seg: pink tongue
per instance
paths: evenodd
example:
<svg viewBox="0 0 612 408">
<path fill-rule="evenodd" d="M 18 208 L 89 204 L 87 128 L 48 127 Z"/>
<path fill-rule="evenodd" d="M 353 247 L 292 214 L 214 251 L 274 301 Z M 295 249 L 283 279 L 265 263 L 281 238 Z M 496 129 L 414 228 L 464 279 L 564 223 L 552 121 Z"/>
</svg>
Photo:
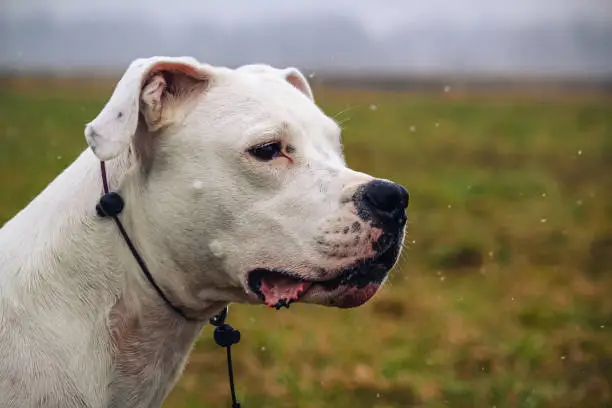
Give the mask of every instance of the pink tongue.
<svg viewBox="0 0 612 408">
<path fill-rule="evenodd" d="M 272 278 L 263 278 L 260 289 L 265 298 L 265 302 L 267 305 L 272 307 L 278 304 L 279 301 L 283 300 L 289 302 L 298 300 L 301 294 L 307 290 L 311 285 L 311 283 L 297 280 L 286 276 L 275 276 Z"/>
</svg>

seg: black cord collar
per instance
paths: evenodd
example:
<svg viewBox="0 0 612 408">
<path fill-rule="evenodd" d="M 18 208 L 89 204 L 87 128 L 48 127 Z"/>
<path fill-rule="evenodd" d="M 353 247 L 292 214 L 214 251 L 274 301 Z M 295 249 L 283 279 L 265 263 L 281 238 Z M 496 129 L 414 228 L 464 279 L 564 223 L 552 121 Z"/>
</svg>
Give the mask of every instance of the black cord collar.
<svg viewBox="0 0 612 408">
<path fill-rule="evenodd" d="M 144 260 L 140 255 L 130 238 L 118 217 L 125 206 L 124 200 L 118 193 L 109 191 L 108 182 L 105 165 L 105 161 L 100 162 L 103 189 L 104 193 L 96 206 L 96 212 L 101 217 L 111 217 L 117 226 L 119 231 L 144 275 L 160 297 L 165 302 L 167 306 L 184 319 L 191 322 L 198 322 L 202 320 L 189 317 L 182 309 L 171 302 L 156 282 L 150 272 Z M 216 343 L 220 346 L 226 348 L 229 382 L 232 401 L 232 408 L 241 408 L 241 404 L 237 401 L 235 393 L 233 367 L 231 353 L 231 346 L 240 342 L 240 332 L 224 322 L 228 314 L 228 306 L 208 321 L 215 326 L 213 337 Z"/>
</svg>

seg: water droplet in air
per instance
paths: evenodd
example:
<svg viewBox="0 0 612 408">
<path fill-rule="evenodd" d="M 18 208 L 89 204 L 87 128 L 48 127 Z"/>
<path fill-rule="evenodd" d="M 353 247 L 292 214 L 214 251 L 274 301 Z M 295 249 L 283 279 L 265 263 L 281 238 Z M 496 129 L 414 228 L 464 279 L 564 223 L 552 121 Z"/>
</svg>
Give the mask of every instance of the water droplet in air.
<svg viewBox="0 0 612 408">
<path fill-rule="evenodd" d="M 372 111 L 376 111 L 377 109 L 377 105 L 373 104 L 372 103 L 369 107 L 370 110 Z"/>
<path fill-rule="evenodd" d="M 543 218 L 539 221 L 542 223 L 546 223 L 547 221 L 547 219 L 545 218 Z"/>
<path fill-rule="evenodd" d="M 435 127 L 439 127 L 440 125 L 437 121 L 435 124 Z"/>
<path fill-rule="evenodd" d="M 416 131 L 416 127 L 414 126 L 410 126 L 410 128 L 409 128 L 411 132 L 415 132 Z"/>
<path fill-rule="evenodd" d="M 57 160 L 61 160 L 62 158 L 62 156 L 57 156 Z"/>
<path fill-rule="evenodd" d="M 548 195 L 545 193 L 543 193 L 542 196 L 544 198 Z"/>
<path fill-rule="evenodd" d="M 448 203 L 447 208 L 451 209 L 449 208 L 452 208 L 452 206 L 453 205 L 449 204 Z"/>
<path fill-rule="evenodd" d="M 376 398 L 380 398 L 381 394 L 380 393 L 376 393 Z"/>
<path fill-rule="evenodd" d="M 576 204 L 579 206 L 583 205 L 582 204 L 582 200 L 577 200 Z"/>
<path fill-rule="evenodd" d="M 581 154 L 582 156 L 582 150 L 578 150 L 577 154 L 580 156 Z"/>
<path fill-rule="evenodd" d="M 565 360 L 567 357 L 564 355 L 560 357 L 562 359 L 560 360 Z"/>
<path fill-rule="evenodd" d="M 447 85 L 447 86 L 444 87 L 444 92 L 448 93 L 449 92 L 451 91 L 451 87 Z"/>
<path fill-rule="evenodd" d="M 261 348 L 261 351 L 265 351 L 266 349 L 265 345 L 264 347 L 263 345 Z"/>
<path fill-rule="evenodd" d="M 313 78 L 314 78 L 316 74 L 313 72 L 309 74 L 308 77 L 312 79 Z"/>
<path fill-rule="evenodd" d="M 199 180 L 197 180 L 193 182 L 192 187 L 197 190 L 201 190 L 203 187 L 203 182 Z"/>
</svg>

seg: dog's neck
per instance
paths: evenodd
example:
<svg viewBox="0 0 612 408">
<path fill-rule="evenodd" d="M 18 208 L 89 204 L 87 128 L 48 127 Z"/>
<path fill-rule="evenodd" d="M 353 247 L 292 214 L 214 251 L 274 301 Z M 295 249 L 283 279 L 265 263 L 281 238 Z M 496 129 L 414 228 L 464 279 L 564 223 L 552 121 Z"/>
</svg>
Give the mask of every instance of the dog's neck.
<svg viewBox="0 0 612 408">
<path fill-rule="evenodd" d="M 133 406 L 138 407 L 152 407 L 159 406 L 177 380 L 192 346 L 202 328 L 202 324 L 189 322 L 177 317 L 163 305 L 155 304 L 152 309 L 143 310 L 143 304 L 132 308 L 128 299 L 120 298 L 111 309 L 110 318 L 110 341 L 112 348 L 113 369 L 109 389 L 109 399 L 108 406 L 113 407 Z"/>
<path fill-rule="evenodd" d="M 15 332 L 31 338 L 21 339 L 35 344 L 34 350 L 44 350 L 60 356 L 68 362 L 63 368 L 56 367 L 55 361 L 49 361 L 48 373 L 17 371 L 13 376 L 48 376 L 50 382 L 58 378 L 57 384 L 48 386 L 53 394 L 45 401 L 65 401 L 65 406 L 70 408 L 69 395 L 76 393 L 90 406 L 158 407 L 173 385 L 204 323 L 185 321 L 164 303 L 146 280 L 111 220 L 96 219 L 95 206 L 101 194 L 99 162 L 88 149 L 82 155 L 0 231 L 1 264 L 0 283 L 0 315 L 18 320 L 26 318 L 47 338 L 40 338 L 23 327 Z M 128 154 L 107 164 L 111 188 L 131 169 Z M 206 319 L 220 310 L 226 304 L 199 298 L 200 317 Z M 158 248 L 149 248 L 142 239 L 136 242 L 144 257 L 157 252 Z M 37 365 L 24 361 L 23 370 L 45 363 L 44 355 Z M 151 262 L 149 266 L 154 277 L 160 265 Z M 34 252 L 25 252 L 25 248 L 34 248 Z M 21 340 L 13 339 L 15 348 Z M 164 270 L 168 275 L 178 271 Z M 5 344 L 12 345 L 10 337 Z"/>
</svg>

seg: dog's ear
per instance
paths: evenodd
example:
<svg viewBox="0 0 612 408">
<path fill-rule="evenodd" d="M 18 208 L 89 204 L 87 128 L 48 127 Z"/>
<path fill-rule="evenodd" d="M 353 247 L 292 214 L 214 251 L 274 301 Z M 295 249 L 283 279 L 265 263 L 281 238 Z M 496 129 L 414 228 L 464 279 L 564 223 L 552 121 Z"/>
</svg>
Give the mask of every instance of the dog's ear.
<svg viewBox="0 0 612 408">
<path fill-rule="evenodd" d="M 293 67 L 289 67 L 282 70 L 281 71 L 282 74 L 288 82 L 304 94 L 309 98 L 314 101 L 314 95 L 310 86 L 306 78 L 297 68 Z"/>
<path fill-rule="evenodd" d="M 249 64 L 237 68 L 238 71 L 241 71 L 259 74 L 266 74 L 279 75 L 298 90 L 314 102 L 314 96 L 311 88 L 307 80 L 300 70 L 294 67 L 289 67 L 282 69 L 275 68 L 271 66 L 263 64 Z"/>
<path fill-rule="evenodd" d="M 184 111 L 180 109 L 186 103 L 193 100 L 207 88 L 212 78 L 212 68 L 188 57 L 173 58 L 169 57 L 154 57 L 147 59 L 139 59 L 132 62 L 116 86 L 109 100 L 97 117 L 85 126 L 85 137 L 92 150 L 100 160 L 108 160 L 115 157 L 130 145 L 137 130 L 140 117 L 149 131 L 155 131 L 177 120 Z"/>
</svg>

